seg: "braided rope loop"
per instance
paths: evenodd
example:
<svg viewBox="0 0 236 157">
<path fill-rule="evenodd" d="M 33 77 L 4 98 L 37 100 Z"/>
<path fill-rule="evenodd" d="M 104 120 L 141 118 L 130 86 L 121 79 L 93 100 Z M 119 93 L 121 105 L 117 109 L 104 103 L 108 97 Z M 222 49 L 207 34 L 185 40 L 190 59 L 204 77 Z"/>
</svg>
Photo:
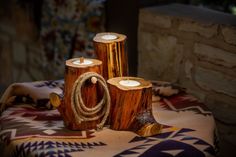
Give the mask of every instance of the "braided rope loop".
<svg viewBox="0 0 236 157">
<path fill-rule="evenodd" d="M 110 96 L 109 92 L 105 79 L 100 75 L 94 72 L 88 72 L 79 76 L 78 78 L 75 82 L 72 89 L 71 102 L 71 104 L 72 110 L 75 116 L 76 122 L 78 124 L 79 124 L 84 121 L 92 121 L 100 119 L 102 116 L 103 118 L 99 124 L 97 124 L 97 129 L 101 129 L 104 125 L 106 121 L 109 114 L 110 108 Z M 103 87 L 104 91 L 104 95 L 100 102 L 95 106 L 91 108 L 89 108 L 85 105 L 83 100 L 82 98 L 81 89 L 86 80 L 93 78 L 91 77 L 96 77 L 99 84 Z"/>
</svg>

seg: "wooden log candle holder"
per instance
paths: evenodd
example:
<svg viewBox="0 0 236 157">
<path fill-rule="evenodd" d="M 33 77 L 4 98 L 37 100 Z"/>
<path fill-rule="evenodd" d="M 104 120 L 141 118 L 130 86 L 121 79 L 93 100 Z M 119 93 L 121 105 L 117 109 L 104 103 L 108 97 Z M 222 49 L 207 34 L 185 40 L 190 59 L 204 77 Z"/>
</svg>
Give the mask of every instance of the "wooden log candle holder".
<svg viewBox="0 0 236 157">
<path fill-rule="evenodd" d="M 52 93 L 50 95 L 50 100 L 53 106 L 57 107 L 60 113 L 63 118 L 65 126 L 72 130 L 84 130 L 101 128 L 104 124 L 107 117 L 109 113 L 110 108 L 109 106 L 110 102 L 109 91 L 104 89 L 104 96 L 100 102 L 99 97 L 100 88 L 99 84 L 106 88 L 106 82 L 100 74 L 102 73 L 102 62 L 95 59 L 91 59 L 75 58 L 66 61 L 65 70 L 65 74 L 64 78 L 65 82 L 64 89 L 64 98 L 60 97 L 58 94 Z M 91 81 L 87 80 L 91 78 Z M 103 104 L 107 102 L 107 105 Z"/>
<path fill-rule="evenodd" d="M 95 51 L 97 58 L 103 62 L 103 77 L 106 79 L 110 79 L 108 78 L 127 76 L 128 74 L 128 66 L 126 41 L 126 36 L 121 34 L 109 32 L 105 32 L 103 33 L 99 33 L 93 38 Z"/>
<path fill-rule="evenodd" d="M 143 137 L 150 136 L 160 133 L 161 128 L 161 124 L 157 123 L 153 116 L 152 111 L 152 84 L 148 81 L 141 78 L 133 77 L 118 77 L 107 80 L 110 93 L 111 101 L 111 108 L 109 116 L 109 121 L 108 122 L 111 128 L 115 130 L 125 130 L 132 131 Z"/>
</svg>

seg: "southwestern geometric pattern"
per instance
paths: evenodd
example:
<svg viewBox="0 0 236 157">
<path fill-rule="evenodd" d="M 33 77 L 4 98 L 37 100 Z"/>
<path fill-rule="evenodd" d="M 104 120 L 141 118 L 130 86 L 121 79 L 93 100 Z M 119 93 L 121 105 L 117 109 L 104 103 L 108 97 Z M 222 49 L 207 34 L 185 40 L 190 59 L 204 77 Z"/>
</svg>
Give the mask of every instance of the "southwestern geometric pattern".
<svg viewBox="0 0 236 157">
<path fill-rule="evenodd" d="M 11 85 L 0 100 L 0 104 L 6 107 L 0 118 L 0 144 L 1 156 L 14 157 L 29 157 L 33 156 L 40 157 L 59 157 L 80 156 L 91 157 L 95 156 L 108 157 L 112 156 L 123 157 L 134 157 L 138 156 L 145 157 L 153 156 L 164 157 L 205 157 L 203 156 L 211 157 L 216 155 L 214 139 L 215 127 L 215 123 L 212 114 L 207 107 L 192 96 L 180 90 L 176 94 L 176 91 L 168 91 L 163 87 L 167 86 L 168 90 L 172 90 L 169 85 L 161 86 L 158 83 L 158 86 L 153 86 L 153 96 L 152 111 L 155 119 L 164 126 L 158 135 L 147 137 L 141 137 L 132 132 L 126 131 L 117 131 L 111 130 L 108 125 L 100 131 L 93 130 L 81 131 L 74 131 L 67 129 L 64 125 L 62 118 L 57 110 L 53 109 L 48 110 L 47 107 L 42 107 L 35 104 L 41 99 L 48 100 L 49 93 L 54 92 L 61 94 L 63 87 L 63 80 L 58 81 L 46 81 L 27 83 L 19 83 Z M 162 95 L 166 92 L 172 95 Z M 26 101 L 26 97 L 32 101 Z"/>
<path fill-rule="evenodd" d="M 137 136 L 130 141 L 131 142 L 138 142 L 142 141 L 142 144 L 139 145 L 130 149 L 124 151 L 116 155 L 117 157 L 122 156 L 128 155 L 145 156 L 156 156 L 160 157 L 177 156 L 179 157 L 184 156 L 199 157 L 203 157 L 212 155 L 212 156 L 216 155 L 213 147 L 207 143 L 202 140 L 201 139 L 187 136 L 184 135 L 184 133 L 193 131 L 195 130 L 187 129 L 181 129 L 181 130 L 162 133 L 159 134 L 151 137 L 147 137 L 147 138 Z M 143 149 L 147 149 L 144 152 Z"/>
<path fill-rule="evenodd" d="M 206 116 L 208 115 L 212 115 L 211 111 L 202 103 L 197 101 L 197 99 L 190 95 L 188 95 L 185 93 L 181 93 L 176 97 L 177 96 L 173 96 L 167 99 L 165 98 L 163 98 L 162 107 L 166 108 L 166 109 L 178 112 L 183 111 L 193 111 L 197 114 L 201 114 Z"/>
<path fill-rule="evenodd" d="M 57 156 L 64 157 L 68 157 L 72 156 L 68 153 L 74 152 L 83 151 L 86 149 L 92 149 L 96 147 L 103 146 L 107 145 L 101 142 L 95 143 L 97 142 L 90 143 L 86 143 L 80 142 L 82 143 L 76 142 L 65 142 L 41 141 L 37 141 L 35 142 L 28 142 L 17 145 L 15 150 L 12 155 L 15 156 L 29 156 L 30 154 L 34 154 L 35 156 L 36 157 L 41 157 L 50 156 L 50 157 Z"/>
<path fill-rule="evenodd" d="M 34 107 L 27 105 L 19 105 L 15 107 L 8 108 L 7 113 L 7 115 L 3 114 L 0 120 L 0 122 L 5 125 L 2 125 L 2 129 L 3 129 L 0 133 L 0 135 L 6 140 L 10 140 L 5 138 L 16 139 L 18 139 L 22 137 L 34 136 L 54 136 L 54 137 L 67 135 L 65 136 L 67 136 L 79 138 L 90 138 L 94 136 L 92 135 L 95 131 L 96 130 L 80 131 L 73 131 L 66 128 L 65 127 L 63 123 L 62 117 L 60 115 L 57 110 L 48 110 L 38 109 Z M 40 135 L 39 134 L 40 131 Z"/>
</svg>

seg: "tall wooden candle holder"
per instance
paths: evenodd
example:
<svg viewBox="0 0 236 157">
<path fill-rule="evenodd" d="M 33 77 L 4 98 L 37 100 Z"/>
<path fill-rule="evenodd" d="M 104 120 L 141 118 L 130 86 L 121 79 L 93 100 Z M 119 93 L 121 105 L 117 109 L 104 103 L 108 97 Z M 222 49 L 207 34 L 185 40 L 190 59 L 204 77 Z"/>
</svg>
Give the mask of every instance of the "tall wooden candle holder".
<svg viewBox="0 0 236 157">
<path fill-rule="evenodd" d="M 109 122 L 111 129 L 118 130 L 127 130 L 132 131 L 138 134 L 143 137 L 150 136 L 160 133 L 161 125 L 155 121 L 152 112 L 152 85 L 150 82 L 140 78 L 134 77 L 118 77 L 107 80 L 110 93 L 111 101 L 111 108 L 109 116 Z"/>
<path fill-rule="evenodd" d="M 64 97 L 62 98 L 58 95 L 54 93 L 50 94 L 50 100 L 53 106 L 57 107 L 57 108 L 62 116 L 65 124 L 69 129 L 76 130 L 82 130 L 95 129 L 99 127 L 102 127 L 110 109 L 109 106 L 102 106 L 105 101 L 110 103 L 109 92 L 105 90 L 106 95 L 103 100 L 99 103 L 99 88 L 97 81 L 104 86 L 106 85 L 105 80 L 99 75 L 102 71 L 102 62 L 95 59 L 91 59 L 75 58 L 66 61 L 65 70 L 65 74 L 64 78 L 65 82 L 64 89 Z M 91 75 L 95 77 L 91 77 L 91 81 L 87 80 Z M 99 104 L 100 106 L 96 105 Z"/>
<path fill-rule="evenodd" d="M 128 74 L 128 66 L 126 41 L 126 36 L 121 34 L 109 32 L 104 32 L 106 33 L 99 33 L 93 38 L 95 51 L 97 58 L 103 62 L 103 76 L 106 80 L 107 79 L 115 77 L 127 76 Z"/>
</svg>

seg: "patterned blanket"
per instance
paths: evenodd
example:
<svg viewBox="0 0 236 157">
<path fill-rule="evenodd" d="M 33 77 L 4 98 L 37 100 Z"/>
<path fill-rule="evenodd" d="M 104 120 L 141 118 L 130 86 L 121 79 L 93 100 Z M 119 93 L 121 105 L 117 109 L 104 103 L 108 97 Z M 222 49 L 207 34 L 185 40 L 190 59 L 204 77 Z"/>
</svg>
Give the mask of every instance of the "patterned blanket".
<svg viewBox="0 0 236 157">
<path fill-rule="evenodd" d="M 71 131 L 64 127 L 63 121 L 58 111 L 52 108 L 48 99 L 48 94 L 52 92 L 61 93 L 63 88 L 63 80 L 57 81 L 45 81 L 26 83 L 20 83 L 12 84 L 5 92 L 0 100 L 2 112 L 0 119 L 1 128 L 0 133 L 0 146 L 1 156 L 21 157 L 26 156 L 45 157 L 58 157 L 81 156 L 91 157 L 95 156 L 108 157 L 114 156 L 119 157 L 123 156 L 132 157 L 137 156 L 150 157 L 154 156 L 163 157 L 203 157 L 205 156 L 210 157 L 216 155 L 214 139 L 215 123 L 212 114 L 204 104 L 200 102 L 192 96 L 183 92 L 179 92 L 180 89 L 165 83 L 162 87 L 158 82 L 153 82 L 153 113 L 156 120 L 164 126 L 160 134 L 150 137 L 141 137 L 132 132 L 126 131 L 116 131 L 112 130 L 107 127 L 100 131 L 93 130 L 85 131 Z"/>
</svg>

